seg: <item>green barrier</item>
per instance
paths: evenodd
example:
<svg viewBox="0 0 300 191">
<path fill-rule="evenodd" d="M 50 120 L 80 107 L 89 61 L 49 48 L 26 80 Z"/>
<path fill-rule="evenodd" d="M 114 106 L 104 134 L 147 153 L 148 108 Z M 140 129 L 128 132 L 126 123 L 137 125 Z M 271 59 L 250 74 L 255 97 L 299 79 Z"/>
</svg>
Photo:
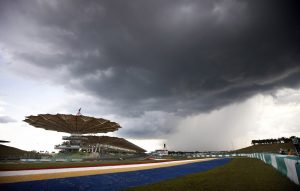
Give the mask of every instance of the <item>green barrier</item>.
<svg viewBox="0 0 300 191">
<path fill-rule="evenodd" d="M 281 173 L 287 177 L 292 181 L 297 184 L 300 185 L 300 157 L 294 156 L 281 155 L 266 153 L 252 153 L 250 154 L 236 154 L 216 155 L 206 155 L 206 157 L 228 157 L 245 156 L 247 157 L 259 159 L 263 161 L 267 164 L 272 166 Z"/>
<path fill-rule="evenodd" d="M 297 175 L 298 179 L 298 183 L 300 183 L 300 162 L 297 162 L 295 165 Z"/>
<path fill-rule="evenodd" d="M 300 157 L 296 156 L 279 155 L 275 154 L 263 153 L 254 153 L 250 154 L 241 155 L 243 156 L 252 157 L 250 158 L 255 158 L 259 159 L 272 166 L 276 169 L 281 173 L 286 176 L 292 181 L 297 184 L 300 185 Z"/>
<path fill-rule="evenodd" d="M 270 165 L 272 165 L 271 155 L 270 154 L 266 154 L 264 155 L 265 159 L 265 162 Z"/>
<path fill-rule="evenodd" d="M 280 157 L 276 156 L 275 159 L 276 157 L 277 166 L 277 170 L 281 172 L 283 174 L 287 176 L 287 169 L 284 159 L 286 157 Z"/>
</svg>

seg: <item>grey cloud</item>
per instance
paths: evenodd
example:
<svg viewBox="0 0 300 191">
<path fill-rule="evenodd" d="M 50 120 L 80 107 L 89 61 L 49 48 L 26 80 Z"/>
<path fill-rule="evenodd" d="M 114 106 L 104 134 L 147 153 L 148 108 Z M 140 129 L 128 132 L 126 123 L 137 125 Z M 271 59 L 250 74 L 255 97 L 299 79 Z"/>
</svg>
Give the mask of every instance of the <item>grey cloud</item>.
<svg viewBox="0 0 300 191">
<path fill-rule="evenodd" d="M 13 65 L 18 65 L 18 62 L 36 66 L 47 71 L 46 79 L 63 85 L 69 88 L 86 92 L 100 98 L 113 102 L 114 112 L 122 116 L 137 117 L 148 111 L 162 111 L 172 113 L 179 116 L 208 111 L 241 101 L 259 92 L 264 93 L 271 92 L 281 87 L 299 87 L 299 56 L 299 14 L 297 1 L 286 2 L 282 1 L 237 0 L 223 1 L 219 0 L 187 1 L 173 1 L 34 1 L 30 3 L 22 1 L 1 1 L 0 16 L 1 29 L 0 34 L 1 46 L 15 57 Z M 26 76 L 26 69 L 21 73 Z M 64 73 L 58 73 L 63 69 Z"/>
<path fill-rule="evenodd" d="M 16 122 L 16 120 L 8 116 L 0 116 L 0 123 L 5 123 Z"/>
<path fill-rule="evenodd" d="M 177 117 L 174 113 L 170 113 L 161 111 L 151 111 L 149 112 L 144 112 L 144 114 L 139 116 L 140 117 L 132 117 L 128 118 L 128 117 L 119 118 L 120 123 L 124 126 L 123 127 L 118 133 L 124 136 L 139 138 L 149 138 L 164 139 L 166 134 L 170 134 L 176 130 L 176 125 L 182 118 L 178 116 Z"/>
</svg>

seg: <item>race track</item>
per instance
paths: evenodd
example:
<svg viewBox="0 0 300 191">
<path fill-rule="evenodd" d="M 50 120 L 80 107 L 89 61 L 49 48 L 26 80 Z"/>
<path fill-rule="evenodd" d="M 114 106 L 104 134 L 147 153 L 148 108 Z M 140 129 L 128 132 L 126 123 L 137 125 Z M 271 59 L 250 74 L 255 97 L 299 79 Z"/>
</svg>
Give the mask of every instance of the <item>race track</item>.
<svg viewBox="0 0 300 191">
<path fill-rule="evenodd" d="M 202 172 L 225 164 L 232 159 L 227 158 L 222 159 L 206 160 L 194 160 L 179 162 L 165 162 L 161 164 L 151 164 L 137 165 L 129 167 L 129 165 L 119 165 L 122 167 L 113 167 L 110 172 L 109 167 L 101 170 L 95 169 L 82 170 L 77 168 L 77 171 L 69 172 L 52 173 L 48 171 L 49 173 L 40 174 L 42 180 L 37 180 L 39 175 L 39 174 L 32 175 L 30 174 L 19 176 L 21 175 L 15 176 L 13 171 L 10 176 L 2 172 L 1 176 L 3 183 L 3 178 L 9 178 L 6 180 L 17 180 L 13 177 L 21 178 L 19 177 L 25 177 L 25 179 L 11 183 L 4 183 L 0 184 L 0 191 L 12 190 L 41 191 L 41 190 L 54 191 L 62 190 L 64 191 L 85 190 L 89 191 L 110 190 L 120 190 L 136 186 L 154 183 L 169 179 L 171 179 L 193 173 Z M 32 181 L 26 181 L 26 177 L 30 177 Z M 61 174 L 65 174 L 65 177 L 62 177 Z M 50 174 L 50 179 L 45 179 L 49 176 Z M 72 169 L 65 169 L 72 171 Z M 20 174 L 22 171 L 19 171 Z"/>
</svg>

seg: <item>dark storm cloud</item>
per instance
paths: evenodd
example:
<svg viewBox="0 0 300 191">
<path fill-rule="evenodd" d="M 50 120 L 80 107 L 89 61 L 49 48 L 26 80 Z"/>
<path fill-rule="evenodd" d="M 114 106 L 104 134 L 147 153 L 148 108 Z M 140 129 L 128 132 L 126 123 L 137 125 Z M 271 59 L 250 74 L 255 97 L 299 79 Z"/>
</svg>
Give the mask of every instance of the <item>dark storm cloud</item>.
<svg viewBox="0 0 300 191">
<path fill-rule="evenodd" d="M 113 102 L 121 115 L 139 115 L 146 111 L 163 111 L 183 114 L 208 111 L 229 104 L 243 100 L 259 92 L 268 92 L 281 87 L 299 87 L 300 68 L 299 7 L 296 1 L 227 0 L 179 1 L 139 1 L 1 1 L 0 16 L 0 44 L 4 50 L 13 55 L 15 63 L 20 62 L 47 69 L 49 80 L 80 91 L 85 91 Z M 62 76 L 56 71 L 65 71 Z"/>
</svg>

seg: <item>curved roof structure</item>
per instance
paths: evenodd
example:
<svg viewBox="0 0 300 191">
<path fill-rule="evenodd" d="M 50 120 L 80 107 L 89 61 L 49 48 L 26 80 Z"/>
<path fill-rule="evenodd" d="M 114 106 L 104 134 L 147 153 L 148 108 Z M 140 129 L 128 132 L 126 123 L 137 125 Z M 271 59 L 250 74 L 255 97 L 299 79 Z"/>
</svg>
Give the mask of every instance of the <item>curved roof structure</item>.
<svg viewBox="0 0 300 191">
<path fill-rule="evenodd" d="M 82 115 L 52 114 L 40 114 L 36 116 L 31 115 L 26 117 L 24 121 L 35 127 L 40 128 L 47 130 L 51 130 L 60 132 L 64 132 L 74 134 L 78 134 L 101 133 L 105 133 L 115 131 L 122 127 L 119 124 L 105 119 L 99 118 L 90 117 Z"/>
<path fill-rule="evenodd" d="M 87 144 L 97 144 L 97 143 L 101 144 L 105 144 L 109 145 L 123 148 L 133 150 L 137 152 L 145 152 L 147 151 L 138 146 L 122 138 L 115 137 L 103 136 L 83 136 L 89 138 L 86 140 L 84 140 L 84 143 Z"/>
</svg>

